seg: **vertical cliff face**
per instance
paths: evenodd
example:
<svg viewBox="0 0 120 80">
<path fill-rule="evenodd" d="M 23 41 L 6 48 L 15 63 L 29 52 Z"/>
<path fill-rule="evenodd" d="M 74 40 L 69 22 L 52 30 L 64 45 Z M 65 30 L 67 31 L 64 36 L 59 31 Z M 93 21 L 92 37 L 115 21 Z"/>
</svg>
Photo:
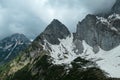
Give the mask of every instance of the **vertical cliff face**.
<svg viewBox="0 0 120 80">
<path fill-rule="evenodd" d="M 120 18 L 119 18 L 120 16 L 118 15 L 117 17 L 117 14 L 113 14 L 111 15 L 107 18 L 99 17 L 92 15 L 88 15 L 83 21 L 78 23 L 77 28 L 76 37 L 81 40 L 85 40 L 89 45 L 93 47 L 97 47 L 98 46 L 107 51 L 110 50 L 119 45 L 120 41 L 119 27 L 120 23 L 119 22 Z"/>
<path fill-rule="evenodd" d="M 90 46 L 94 47 L 98 45 L 97 40 L 96 24 L 97 20 L 96 16 L 92 15 L 87 15 L 85 19 L 81 22 L 78 23 L 77 28 L 76 37 L 75 35 L 76 39 L 82 40 L 80 41 L 85 40 Z"/>
<path fill-rule="evenodd" d="M 22 52 L 23 54 L 15 59 L 10 63 L 0 68 L 0 79 L 3 80 L 55 80 L 113 80 L 119 80 L 120 76 L 120 52 L 119 54 L 120 46 L 120 14 L 117 14 L 117 12 L 115 12 L 105 18 L 101 16 L 91 15 L 90 14 L 85 17 L 82 21 L 77 24 L 77 28 L 75 33 L 74 34 L 70 33 L 66 26 L 59 21 L 55 19 L 51 22 L 43 32 L 39 35 L 38 36 L 26 50 Z M 119 0 L 117 0 L 116 4 L 114 6 L 119 3 Z"/>
</svg>

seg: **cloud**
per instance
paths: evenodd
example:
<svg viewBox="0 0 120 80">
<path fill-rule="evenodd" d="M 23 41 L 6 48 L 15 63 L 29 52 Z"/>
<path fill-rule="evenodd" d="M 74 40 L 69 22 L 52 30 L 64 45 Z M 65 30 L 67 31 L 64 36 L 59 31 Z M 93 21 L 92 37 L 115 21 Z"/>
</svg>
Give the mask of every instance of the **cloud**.
<svg viewBox="0 0 120 80">
<path fill-rule="evenodd" d="M 115 0 L 107 1 L 109 0 L 0 0 L 0 39 L 2 39 L 4 37 L 14 33 L 22 33 L 26 35 L 30 38 L 34 38 L 43 31 L 48 24 L 55 18 L 58 19 L 68 27 L 71 31 L 75 31 L 76 26 L 77 22 L 83 19 L 87 14 L 91 14 L 103 12 L 109 11 L 112 6 L 115 2 Z"/>
</svg>

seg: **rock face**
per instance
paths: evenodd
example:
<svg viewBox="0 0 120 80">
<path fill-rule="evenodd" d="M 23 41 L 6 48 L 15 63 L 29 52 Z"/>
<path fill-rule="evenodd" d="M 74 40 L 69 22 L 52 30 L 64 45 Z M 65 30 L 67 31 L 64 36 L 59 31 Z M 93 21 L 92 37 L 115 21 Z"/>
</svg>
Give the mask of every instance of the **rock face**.
<svg viewBox="0 0 120 80">
<path fill-rule="evenodd" d="M 1 69 L 0 67 L 0 79 L 3 80 L 24 80 L 62 80 L 76 80 L 74 79 L 81 80 L 106 80 L 107 78 L 104 73 L 105 72 L 96 67 L 96 65 L 94 62 L 87 60 L 84 59 L 80 57 L 77 57 L 70 62 L 71 65 L 67 64 L 60 64 L 58 65 L 53 63 L 52 59 L 51 58 L 61 57 L 63 57 L 58 59 L 60 60 L 63 58 L 64 58 L 68 61 L 69 61 L 68 58 L 70 55 L 70 59 L 69 57 L 70 61 L 73 56 L 74 58 L 74 51 L 72 51 L 72 47 L 74 47 L 73 45 L 71 46 L 68 44 L 72 44 L 73 38 L 70 38 L 72 35 L 70 36 L 69 37 L 70 33 L 68 30 L 62 23 L 57 20 L 53 20 L 53 22 L 46 28 L 44 32 L 37 37 L 31 44 L 28 49 L 23 52 L 24 54 L 18 57 L 10 63 L 10 65 L 3 66 Z M 80 46 L 76 44 L 78 43 L 76 42 L 81 43 L 81 41 L 79 40 L 75 40 L 74 43 L 78 48 Z M 46 45 L 47 42 L 44 41 L 45 38 L 48 41 L 48 45 Z M 56 55 L 56 57 L 51 57 L 51 53 L 54 56 Z M 58 38 L 63 39 L 63 41 L 58 40 Z M 56 42 L 54 42 L 50 40 L 54 40 Z M 44 44 L 38 44 L 41 43 L 44 42 Z M 83 48 L 81 47 L 80 47 L 79 50 Z M 59 53 L 59 55 L 57 55 L 55 54 Z M 48 36 L 52 36 L 52 38 L 50 37 Z M 67 42 L 65 40 L 69 40 Z M 10 68 L 8 69 L 4 69 L 6 68 Z M 49 47 L 49 48 L 46 47 L 50 46 Z M 62 53 L 63 55 L 63 56 L 61 55 Z M 12 67 L 9 66 L 13 65 L 12 66 Z M 63 43 L 61 44 L 62 41 Z M 53 50 L 52 52 L 50 51 Z M 66 38 L 68 37 L 68 39 Z M 58 50 L 57 48 L 58 46 Z M 3 68 L 4 66 L 5 68 Z M 79 54 L 79 51 L 78 52 Z M 5 74 L 2 74 L 3 73 Z"/>
<path fill-rule="evenodd" d="M 50 23 L 47 27 L 31 44 L 23 53 L 22 55 L 16 58 L 10 63 L 4 66 L 0 67 L 0 80 L 52 80 L 120 80 L 120 65 L 120 56 L 119 52 L 120 48 L 120 14 L 115 13 L 105 17 L 102 17 L 94 15 L 87 15 L 85 19 L 82 21 L 78 23 L 76 32 L 74 34 L 70 34 L 69 30 L 59 21 L 55 19 Z M 110 78 L 113 77 L 115 78 Z"/>
<path fill-rule="evenodd" d="M 98 45 L 99 46 L 103 49 L 107 51 L 110 50 L 119 45 L 120 41 L 119 26 L 120 25 L 119 20 L 120 20 L 118 16 L 115 16 L 115 14 L 110 16 L 108 17 L 110 18 L 106 18 L 106 19 L 102 17 L 97 17 L 93 15 L 87 15 L 85 19 L 81 22 L 78 23 L 77 27 L 76 38 L 78 38 L 80 40 L 85 40 L 88 44 L 94 48 L 95 46 L 95 49 Z"/>
<path fill-rule="evenodd" d="M 109 78 L 105 72 L 99 68 L 99 66 L 95 63 L 101 59 L 102 58 L 98 58 L 94 61 L 92 61 L 93 57 L 89 59 L 86 58 L 91 54 L 93 55 L 96 53 L 92 53 L 92 49 L 89 54 L 87 54 L 87 50 L 84 48 L 88 48 L 90 47 L 85 47 L 83 43 L 83 39 L 88 44 L 93 47 L 95 47 L 93 51 L 97 53 L 99 50 L 98 46 L 106 50 L 112 49 L 114 47 L 118 45 L 119 41 L 117 43 L 116 41 L 118 37 L 118 41 L 119 39 L 119 34 L 115 27 L 108 26 L 108 25 L 111 21 L 116 19 L 117 18 L 113 19 L 114 15 L 110 16 L 107 20 L 93 15 L 87 15 L 85 19 L 81 22 L 80 21 L 77 27 L 77 31 L 74 35 L 74 39 L 68 30 L 62 23 L 57 20 L 53 20 L 48 26 L 45 30 L 45 31 L 40 34 L 23 53 L 24 54 L 20 56 L 13 60 L 11 63 L 0 68 L 0 79 L 3 80 L 52 80 L 101 80 L 109 80 Z M 110 46 L 112 42 L 115 42 L 115 44 L 111 46 Z M 116 38 L 112 37 L 115 36 Z M 112 25 L 112 24 L 113 23 L 109 24 Z"/>
<path fill-rule="evenodd" d="M 54 44 L 59 44 L 59 42 L 60 44 L 59 39 L 63 39 L 70 35 L 70 33 L 66 26 L 56 19 L 54 19 L 47 27 L 43 33 L 39 36 L 38 35 L 37 39 L 40 39 L 42 43 L 44 43 L 43 40 L 47 40 L 49 43 Z"/>
<path fill-rule="evenodd" d="M 115 13 L 120 14 L 120 0 L 116 0 L 116 3 L 115 4 L 112 8 L 112 13 Z"/>
<path fill-rule="evenodd" d="M 80 41 L 85 40 L 89 45 L 93 46 L 91 47 L 97 46 L 97 38 L 96 40 L 97 36 L 96 29 L 96 24 L 97 20 L 96 16 L 92 15 L 87 15 L 85 19 L 81 22 L 78 23 L 77 28 L 76 37 L 75 35 L 76 39 L 82 40 Z"/>
<path fill-rule="evenodd" d="M 2 63 L 10 61 L 12 59 L 19 54 L 19 52 L 23 50 L 30 44 L 30 40 L 27 38 L 25 38 L 27 37 L 22 34 L 17 34 L 19 33 L 15 34 L 11 35 L 13 36 L 7 37 L 5 38 L 0 41 L 0 62 L 4 62 Z"/>
</svg>

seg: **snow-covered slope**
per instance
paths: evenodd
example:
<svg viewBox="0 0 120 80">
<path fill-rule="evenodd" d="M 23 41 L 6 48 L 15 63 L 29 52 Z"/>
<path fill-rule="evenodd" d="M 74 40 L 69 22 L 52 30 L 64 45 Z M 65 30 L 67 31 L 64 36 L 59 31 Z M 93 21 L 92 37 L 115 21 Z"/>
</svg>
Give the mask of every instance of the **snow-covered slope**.
<svg viewBox="0 0 120 80">
<path fill-rule="evenodd" d="M 71 76 L 71 80 L 75 80 L 73 79 L 80 80 L 110 80 L 113 78 L 115 78 L 115 80 L 117 80 L 116 78 L 119 78 L 120 78 L 120 52 L 119 54 L 120 46 L 120 35 L 119 33 L 120 29 L 119 24 L 120 26 L 120 19 L 118 14 L 113 14 L 108 17 L 109 18 L 98 17 L 94 15 L 87 15 L 85 19 L 83 21 L 79 22 L 77 26 L 77 30 L 75 33 L 71 34 L 64 24 L 57 20 L 53 20 L 48 26 L 32 43 L 28 48 L 28 49 L 24 51 L 22 55 L 18 57 L 8 66 L 6 70 L 2 72 L 2 76 L 6 78 L 6 74 L 7 75 L 9 76 L 7 78 L 11 77 L 11 79 L 10 80 L 18 79 L 16 80 L 22 80 L 27 77 L 28 80 L 32 79 L 35 80 L 49 80 L 49 78 L 54 77 L 50 80 L 54 80 L 58 79 L 63 80 L 68 80 Z M 4 48 L 7 49 L 11 46 L 10 45 L 6 47 Z M 67 79 L 62 78 L 67 76 Z M 11 47 L 14 49 L 15 46 Z M 22 75 L 23 77 L 20 76 Z"/>
<path fill-rule="evenodd" d="M 75 45 L 73 43 L 73 35 L 72 35 L 70 36 L 69 36 L 65 39 L 59 39 L 60 43 L 59 45 L 53 45 L 47 42 L 46 42 L 45 46 L 45 50 L 47 48 L 51 54 L 50 55 L 52 58 L 54 64 L 70 64 L 71 62 L 72 61 L 76 58 L 78 57 L 75 53 L 73 49 L 75 48 Z"/>
<path fill-rule="evenodd" d="M 119 11 L 120 13 L 120 8 L 119 3 L 120 5 L 120 0 L 117 0 L 115 5 L 114 5 L 112 10 L 111 13 L 105 14 L 105 16 L 98 16 L 91 14 L 87 15 L 82 21 L 77 24 L 77 28 L 75 33 L 71 34 L 67 27 L 58 20 L 54 19 L 41 34 L 37 36 L 37 37 L 28 48 L 29 49 L 25 50 L 21 56 L 19 56 L 6 66 L 4 66 L 8 68 L 5 69 L 3 65 L 3 70 L 0 70 L 0 79 L 3 80 L 32 80 L 83 80 L 119 80 L 120 78 L 120 52 L 119 54 L 120 46 L 120 16 Z M 6 47 L 0 46 L 0 49 L 10 49 L 11 45 L 4 46 Z M 13 48 L 14 50 L 15 45 L 12 45 L 12 50 Z M 9 52 L 8 56 L 11 55 Z"/>
<path fill-rule="evenodd" d="M 105 51 L 101 49 L 100 50 L 99 52 L 95 54 L 93 51 L 93 48 L 90 46 L 84 41 L 83 40 L 84 50 L 87 52 L 82 53 L 80 56 L 88 60 L 90 60 L 96 62 L 99 67 L 106 72 L 107 72 L 109 77 L 111 77 L 120 78 L 120 46 L 117 47 L 109 51 Z"/>
<path fill-rule="evenodd" d="M 117 47 L 109 51 L 105 51 L 100 48 L 99 47 L 99 52 L 97 53 L 94 52 L 92 47 L 87 44 L 83 39 L 81 47 L 83 44 L 84 49 L 83 53 L 79 54 L 77 54 L 78 50 L 75 50 L 76 47 L 73 40 L 73 35 L 72 35 L 70 36 L 69 36 L 65 39 L 58 39 L 60 40 L 60 44 L 58 45 L 53 45 L 46 41 L 46 44 L 44 45 L 45 49 L 49 50 L 52 61 L 53 64 L 60 65 L 64 64 L 67 65 L 71 65 L 71 62 L 78 57 L 80 57 L 86 60 L 92 61 L 96 63 L 98 67 L 101 67 L 99 68 L 103 70 L 107 73 L 109 74 L 107 76 L 111 77 L 120 78 L 120 46 Z"/>
<path fill-rule="evenodd" d="M 91 61 L 97 64 L 97 67 L 99 67 L 100 69 L 104 70 L 105 72 L 109 74 L 107 76 L 111 77 L 120 78 L 120 53 L 119 50 L 120 50 L 120 45 L 119 45 L 119 41 L 117 42 L 117 41 L 115 42 L 115 37 L 117 38 L 117 37 L 119 37 L 119 27 L 118 28 L 119 20 L 120 20 L 120 15 L 119 14 L 113 14 L 109 16 L 108 18 L 98 17 L 98 16 L 91 16 L 91 15 L 88 15 L 88 17 L 85 18 L 90 19 L 90 20 L 84 20 L 82 25 L 80 25 L 80 29 L 82 29 L 86 31 L 86 34 L 84 34 L 84 36 L 82 35 L 83 36 L 83 40 L 80 40 L 79 38 L 77 38 L 75 36 L 71 34 L 70 36 L 66 37 L 65 39 L 60 39 L 58 38 L 59 41 L 60 43 L 59 44 L 52 44 L 46 40 L 44 40 L 44 43 L 46 43 L 43 45 L 45 50 L 48 50 L 50 52 L 50 57 L 52 58 L 50 60 L 52 60 L 52 63 L 56 65 L 61 65 L 64 64 L 64 65 L 70 65 L 71 66 L 71 62 L 76 59 L 77 57 L 80 57 L 86 60 L 88 60 Z M 91 40 L 93 41 L 94 39 L 98 39 L 98 41 L 101 40 L 101 42 L 94 42 L 97 44 L 99 43 L 99 45 L 96 45 L 95 47 L 94 46 L 90 46 L 90 45 L 92 43 Z M 88 30 L 86 30 L 86 29 L 89 29 L 87 26 L 87 25 L 83 26 L 84 24 L 88 24 L 88 26 L 92 27 L 92 28 L 90 28 L 90 30 L 93 30 L 94 29 L 94 31 L 90 33 L 87 33 Z M 105 31 L 100 31 L 100 29 L 97 29 L 97 30 L 93 28 L 96 28 L 97 24 L 101 26 L 98 26 L 98 28 L 102 27 L 101 30 L 103 29 L 105 29 Z M 104 48 L 102 49 L 101 46 L 99 46 L 99 45 L 102 45 L 100 44 L 102 42 L 102 39 L 105 43 L 102 43 L 103 45 L 102 47 Z M 111 44 L 110 46 L 111 46 L 112 49 L 104 50 L 104 49 L 107 49 L 109 47 L 108 45 Z M 97 47 L 97 52 L 94 51 L 94 48 Z M 112 42 L 110 42 L 108 43 L 109 39 L 108 39 L 110 37 L 110 38 Z M 91 26 L 91 23 L 88 22 L 90 21 L 93 20 L 92 24 L 93 23 Z M 96 32 L 94 33 L 94 31 L 96 30 L 96 31 L 99 30 L 99 32 Z M 86 35 L 88 35 L 88 37 L 90 37 L 90 38 L 86 38 Z M 83 28 L 81 26 L 83 26 L 83 27 L 87 27 L 86 29 Z M 103 37 L 100 37 L 98 38 L 99 35 L 103 36 Z M 117 44 L 115 46 L 112 46 L 113 44 Z M 76 40 L 78 40 L 78 42 L 75 43 Z M 92 40 L 91 37 L 94 36 Z M 94 36 L 96 33 L 97 37 L 96 36 Z M 115 37 L 113 37 L 113 34 Z M 84 31 L 82 31 L 84 33 Z M 86 39 L 84 40 L 84 38 Z M 120 39 L 118 38 L 118 40 Z M 93 42 L 93 44 L 95 43 Z M 95 24 L 95 25 L 92 25 Z M 95 27 L 92 26 L 95 26 Z M 80 34 L 81 37 L 81 34 Z M 97 40 L 94 40 L 97 41 Z M 89 67 L 89 64 L 88 67 Z"/>
</svg>

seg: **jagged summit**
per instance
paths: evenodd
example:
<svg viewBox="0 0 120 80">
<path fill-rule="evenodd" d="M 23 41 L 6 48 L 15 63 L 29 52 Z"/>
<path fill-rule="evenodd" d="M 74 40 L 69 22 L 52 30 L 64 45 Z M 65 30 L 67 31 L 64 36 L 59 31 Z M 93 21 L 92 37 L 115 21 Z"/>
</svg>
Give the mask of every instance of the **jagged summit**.
<svg viewBox="0 0 120 80">
<path fill-rule="evenodd" d="M 2 62 L 3 63 L 7 62 L 19 54 L 19 52 L 20 52 L 25 49 L 26 49 L 27 46 L 31 43 L 29 39 L 23 34 L 17 33 L 14 34 L 1 40 L 0 43 L 0 64 Z"/>
<path fill-rule="evenodd" d="M 12 34 L 12 35 L 5 38 L 0 41 L 0 42 L 4 43 L 5 41 L 5 44 L 7 40 L 8 42 L 8 40 L 13 42 L 16 41 L 29 42 L 31 41 L 23 34 L 17 33 L 14 34 Z"/>
<path fill-rule="evenodd" d="M 52 19 L 54 20 L 48 25 L 43 33 L 48 34 L 50 34 L 55 33 L 53 34 L 57 33 L 61 32 L 60 31 L 65 33 L 65 35 L 66 35 L 70 33 L 65 25 L 60 22 L 60 21 L 56 19 Z M 63 35 L 64 35 L 64 34 L 63 33 Z"/>
<path fill-rule="evenodd" d="M 108 18 L 100 17 L 92 15 L 87 15 L 85 19 L 82 21 L 78 23 L 77 28 L 76 37 L 81 40 L 85 40 L 90 46 L 97 48 L 97 46 L 98 46 L 104 50 L 106 50 L 107 51 L 112 49 L 119 45 L 120 41 L 120 39 L 119 28 L 118 28 L 120 24 L 119 22 L 120 20 L 119 16 L 120 18 L 120 16 L 116 14 L 112 14 L 114 15 L 109 15 L 109 17 Z M 96 52 L 96 49 L 95 50 Z"/>
<path fill-rule="evenodd" d="M 44 40 L 46 39 L 49 43 L 54 44 L 59 44 L 60 43 L 58 39 L 62 39 L 65 38 L 70 35 L 70 32 L 65 25 L 60 22 L 59 20 L 55 19 L 46 27 L 47 28 L 43 31 L 45 32 L 41 32 L 43 33 L 37 38 Z"/>
<path fill-rule="evenodd" d="M 22 36 L 26 36 L 24 34 L 20 33 L 15 33 L 10 36 L 13 37 L 16 36 L 14 37 Z"/>
<path fill-rule="evenodd" d="M 95 15 L 88 14 L 83 21 L 79 22 L 77 26 L 76 35 L 77 38 L 81 40 L 86 40 L 90 41 L 90 45 L 91 44 L 91 40 L 93 39 L 87 39 L 89 36 L 90 38 L 94 37 L 94 33 L 92 33 L 96 30 L 94 30 L 95 28 L 97 19 Z"/>
<path fill-rule="evenodd" d="M 112 9 L 112 13 L 115 13 L 120 14 L 120 0 L 116 0 L 116 2 L 113 6 Z"/>
<path fill-rule="evenodd" d="M 95 15 L 89 14 L 88 14 L 85 19 L 91 19 L 91 18 L 95 19 L 97 17 Z"/>
<path fill-rule="evenodd" d="M 63 24 L 57 19 L 53 19 L 51 23 L 49 24 Z"/>
<path fill-rule="evenodd" d="M 70 33 L 66 26 L 56 19 L 53 20 L 47 27 L 31 44 L 28 48 L 27 50 L 23 51 L 21 56 L 19 56 L 12 61 L 11 63 L 6 66 L 1 67 L 3 70 L 0 69 L 0 80 L 29 80 L 81 80 L 120 80 L 120 52 L 119 54 L 120 48 L 120 14 L 115 14 L 117 13 L 111 14 L 113 13 L 109 14 L 105 17 L 101 15 L 99 16 L 94 15 L 90 15 L 90 14 L 85 17 L 85 19 L 78 23 L 76 33 L 75 31 L 74 35 L 68 36 L 71 34 Z"/>
</svg>

